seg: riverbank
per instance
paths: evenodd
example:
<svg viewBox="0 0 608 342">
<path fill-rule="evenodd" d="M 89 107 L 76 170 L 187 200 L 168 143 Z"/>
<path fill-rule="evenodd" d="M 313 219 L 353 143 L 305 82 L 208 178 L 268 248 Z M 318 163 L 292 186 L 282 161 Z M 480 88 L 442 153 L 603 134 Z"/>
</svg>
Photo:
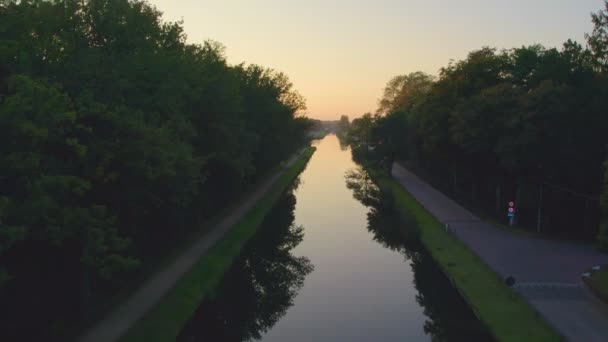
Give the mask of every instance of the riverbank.
<svg viewBox="0 0 608 342">
<path fill-rule="evenodd" d="M 394 179 L 427 211 L 440 223 L 440 228 L 449 225 L 449 234 L 485 263 L 501 280 L 510 277 L 514 280 L 512 289 L 556 331 L 566 340 L 603 342 L 608 340 L 608 308 L 591 295 L 584 287 L 581 280 L 581 273 L 592 265 L 600 265 L 608 263 L 608 255 L 595 250 L 592 246 L 534 238 L 508 232 L 480 219 L 467 210 L 396 162 L 392 168 Z M 493 309 L 491 304 L 488 310 Z M 516 329 L 521 330 L 516 324 Z"/>
<path fill-rule="evenodd" d="M 224 278 L 212 300 L 203 301 L 192 318 L 180 333 L 176 341 L 235 341 L 258 340 L 268 342 L 348 341 L 353 342 L 386 341 L 492 341 L 485 328 L 428 253 L 420 245 L 411 225 L 402 225 L 389 197 L 381 196 L 364 171 L 352 160 L 350 150 L 341 145 L 333 134 L 315 143 L 318 149 L 301 175 L 297 191 L 287 191 L 277 203 Z"/>
<path fill-rule="evenodd" d="M 501 341 L 558 341 L 562 338 L 518 295 L 504 284 L 501 278 L 481 259 L 457 238 L 446 231 L 444 226 L 394 179 L 376 172 L 372 175 L 380 187 L 392 193 L 398 210 L 403 210 L 413 217 L 420 228 L 420 238 L 426 248 L 471 307 L 480 320 L 486 325 L 491 334 Z"/>
<path fill-rule="evenodd" d="M 203 298 L 212 294 L 222 277 L 224 272 L 239 253 L 240 249 L 255 232 L 258 226 L 274 203 L 305 167 L 316 148 L 310 146 L 292 158 L 287 164 L 256 191 L 251 197 L 207 234 L 182 254 L 169 266 L 148 282 L 140 291 L 83 337 L 80 341 L 111 341 L 119 339 L 123 341 L 172 341 Z"/>
<path fill-rule="evenodd" d="M 605 266 L 598 266 L 602 269 L 593 269 L 589 270 L 589 276 L 583 278 L 585 283 L 598 298 L 608 305 L 608 266 L 604 265 Z"/>
</svg>

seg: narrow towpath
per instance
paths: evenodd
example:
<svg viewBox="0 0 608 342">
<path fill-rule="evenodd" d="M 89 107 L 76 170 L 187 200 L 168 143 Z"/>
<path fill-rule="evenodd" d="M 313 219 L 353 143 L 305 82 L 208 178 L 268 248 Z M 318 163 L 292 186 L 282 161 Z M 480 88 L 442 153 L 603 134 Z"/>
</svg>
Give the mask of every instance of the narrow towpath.
<svg viewBox="0 0 608 342">
<path fill-rule="evenodd" d="M 393 177 L 430 212 L 442 223 L 449 224 L 450 230 L 502 277 L 513 276 L 517 282 L 515 289 L 558 331 L 570 341 L 608 341 L 608 308 L 591 295 L 584 287 L 580 278 L 582 272 L 595 265 L 608 263 L 608 255 L 597 252 L 590 246 L 545 240 L 513 234 L 483 221 L 397 163 L 393 167 Z"/>
<path fill-rule="evenodd" d="M 233 211 L 219 222 L 187 250 L 180 255 L 167 267 L 159 272 L 150 279 L 129 299 L 117 308 L 79 339 L 83 342 L 103 342 L 116 341 L 139 319 L 158 302 L 167 291 L 172 288 L 179 278 L 184 274 L 212 247 L 218 242 L 237 221 L 263 197 L 285 170 L 292 166 L 304 150 L 301 150 L 289 159 L 282 168 L 260 185 Z"/>
</svg>

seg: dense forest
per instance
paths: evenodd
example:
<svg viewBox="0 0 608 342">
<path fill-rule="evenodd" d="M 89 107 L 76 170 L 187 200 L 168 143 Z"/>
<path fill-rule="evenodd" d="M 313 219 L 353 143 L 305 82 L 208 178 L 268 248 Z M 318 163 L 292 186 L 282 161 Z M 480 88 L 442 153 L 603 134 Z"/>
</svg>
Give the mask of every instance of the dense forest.
<svg viewBox="0 0 608 342">
<path fill-rule="evenodd" d="M 164 22 L 160 11 L 141 0 L 96 0 L 10 1 L 0 1 L 0 302 L 0 340 L 28 340 L 28 334 L 60 340 L 110 296 L 130 284 L 140 270 L 176 245 L 182 238 L 261 179 L 303 144 L 311 121 L 300 114 L 306 104 L 284 74 L 256 65 L 228 65 L 220 43 L 188 44 L 181 23 Z"/>
<path fill-rule="evenodd" d="M 593 239 L 599 236 L 600 245 L 608 248 L 608 222 L 600 224 L 601 210 L 608 220 L 608 172 L 605 176 L 602 165 L 608 154 L 608 1 L 605 9 L 592 15 L 594 31 L 587 35 L 586 47 L 568 39 L 560 49 L 533 45 L 499 51 L 493 48 L 485 47 L 469 53 L 466 59 L 454 62 L 441 69 L 437 78 L 420 72 L 395 77 L 388 82 L 375 115 L 369 114 L 351 121 L 348 133 L 351 143 L 375 157 L 387 167 L 398 158 L 424 178 L 480 214 L 507 223 L 507 202 L 515 201 L 515 224 L 530 230 L 570 239 Z M 599 209 L 603 176 L 604 180 L 603 209 Z"/>
</svg>

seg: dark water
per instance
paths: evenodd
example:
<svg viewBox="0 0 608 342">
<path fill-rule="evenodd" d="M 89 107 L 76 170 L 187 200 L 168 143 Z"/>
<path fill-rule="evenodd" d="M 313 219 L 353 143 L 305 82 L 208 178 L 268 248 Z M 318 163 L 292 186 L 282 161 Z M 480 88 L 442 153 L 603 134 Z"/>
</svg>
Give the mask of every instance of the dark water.
<svg viewBox="0 0 608 342">
<path fill-rule="evenodd" d="M 350 151 L 340 146 L 336 136 L 328 136 L 317 144 L 317 150 L 295 188 L 287 192 L 269 215 L 258 233 L 226 276 L 215 298 L 201 304 L 194 316 L 180 334 L 179 341 L 478 341 L 490 340 L 484 329 L 458 294 L 417 241 L 417 227 L 406 217 L 399 216 L 394 210 L 391 197 L 379 191 L 364 171 L 352 161 Z"/>
</svg>

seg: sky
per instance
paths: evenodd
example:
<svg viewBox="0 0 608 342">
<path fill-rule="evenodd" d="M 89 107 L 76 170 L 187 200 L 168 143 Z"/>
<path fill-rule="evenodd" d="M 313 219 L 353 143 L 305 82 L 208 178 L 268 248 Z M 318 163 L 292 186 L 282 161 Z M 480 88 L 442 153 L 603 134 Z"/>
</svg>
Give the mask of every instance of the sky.
<svg viewBox="0 0 608 342">
<path fill-rule="evenodd" d="M 385 84 L 394 76 L 421 70 L 434 75 L 451 60 L 463 60 L 470 51 L 486 46 L 504 49 L 539 43 L 547 47 L 559 47 L 569 38 L 584 44 L 584 34 L 593 31 L 590 14 L 604 8 L 604 0 L 400 0 L 340 0 L 336 1 L 324 0 L 148 0 L 164 13 L 163 18 L 168 21 L 183 20 L 188 43 L 202 43 L 207 40 L 216 40 L 226 46 L 226 57 L 230 64 L 248 63 L 257 64 L 285 73 L 294 84 L 294 88 L 306 98 L 308 117 L 332 121 L 345 114 L 354 119 L 366 112 L 375 112 Z"/>
</svg>

